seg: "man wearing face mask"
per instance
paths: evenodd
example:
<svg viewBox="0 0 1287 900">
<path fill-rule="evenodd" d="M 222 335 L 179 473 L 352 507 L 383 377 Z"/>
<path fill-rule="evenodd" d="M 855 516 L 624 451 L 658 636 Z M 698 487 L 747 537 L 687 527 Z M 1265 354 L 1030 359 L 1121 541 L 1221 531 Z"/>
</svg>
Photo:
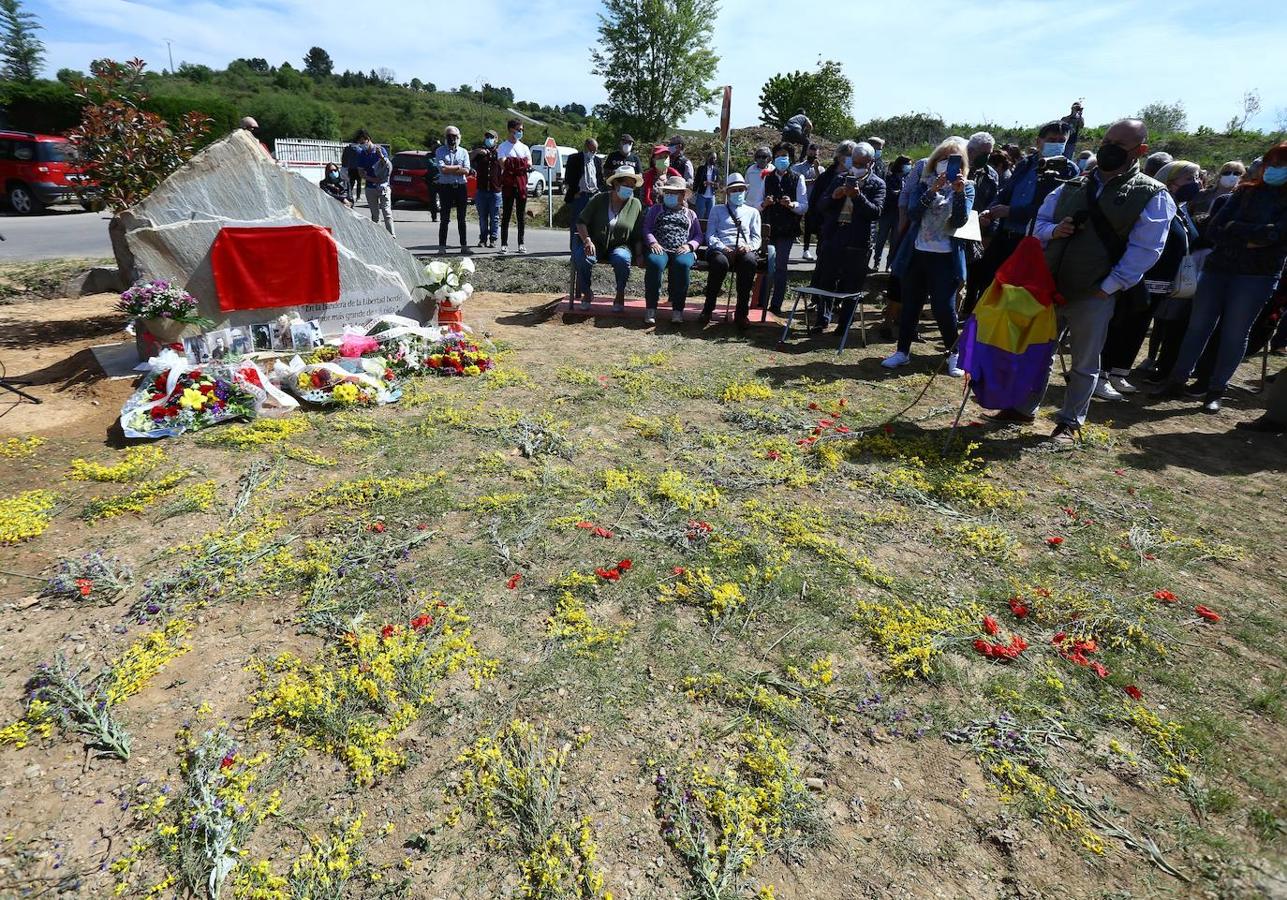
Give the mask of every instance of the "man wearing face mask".
<svg viewBox="0 0 1287 900">
<path fill-rule="evenodd" d="M 874 151 L 874 155 L 871 163 L 871 169 L 872 173 L 883 180 L 887 173 L 887 168 L 883 160 L 883 149 L 885 142 L 883 138 L 872 136 L 867 139 L 866 143 L 872 147 Z"/>
<path fill-rule="evenodd" d="M 831 192 L 818 199 L 821 209 L 821 226 L 818 263 L 811 281 L 813 287 L 840 293 L 853 293 L 860 290 L 869 270 L 874 225 L 881 215 L 886 201 L 885 180 L 876 175 L 874 169 L 874 149 L 864 141 L 852 146 L 852 167 L 831 182 Z M 827 327 L 833 319 L 832 301 L 824 300 L 819 303 L 819 329 Z M 841 329 L 852 314 L 856 301 L 851 300 L 835 312 L 835 319 Z"/>
<path fill-rule="evenodd" d="M 509 223 L 513 214 L 517 212 L 518 251 L 521 255 L 526 252 L 524 243 L 525 213 L 528 190 L 528 174 L 532 168 L 532 157 L 530 149 L 522 140 L 524 135 L 522 121 L 511 118 L 507 123 L 508 139 L 499 146 L 498 153 L 502 167 L 502 210 L 500 255 L 508 252 Z"/>
<path fill-rule="evenodd" d="M 684 154 L 685 142 L 681 135 L 674 135 L 667 144 L 670 152 L 670 167 L 674 169 L 684 177 L 687 184 L 691 190 L 693 186 L 695 174 L 693 164 Z"/>
<path fill-rule="evenodd" d="M 764 196 L 760 206 L 762 218 L 767 228 L 774 252 L 773 288 L 769 308 L 776 316 L 781 314 L 786 287 L 790 255 L 796 239 L 801 232 L 801 220 L 808 207 L 807 195 L 803 177 L 791 170 L 793 151 L 789 144 L 782 142 L 773 149 L 773 169 L 764 179 Z"/>
<path fill-rule="evenodd" d="M 372 222 L 383 221 L 386 229 L 391 235 L 396 235 L 391 211 L 392 201 L 390 180 L 392 175 L 392 164 L 387 152 L 381 146 L 374 143 L 367 132 L 363 130 L 358 132 L 355 141 L 359 146 L 359 161 L 366 187 L 365 193 Z"/>
<path fill-rule="evenodd" d="M 603 162 L 597 157 L 598 143 L 595 139 L 589 137 L 584 143 L 582 153 L 570 157 L 567 161 L 564 176 L 564 200 L 571 208 L 572 232 L 576 232 L 576 225 L 581 213 L 594 195 L 605 189 Z"/>
<path fill-rule="evenodd" d="M 760 212 L 745 203 L 747 185 L 743 175 L 733 172 L 726 179 L 726 203 L 713 207 L 706 230 L 708 272 L 705 302 L 699 321 L 704 324 L 709 322 L 716 307 L 723 283 L 730 270 L 735 272 L 737 296 L 735 322 L 741 328 L 748 320 L 750 299 L 757 268 L 757 253 L 762 241 Z"/>
<path fill-rule="evenodd" d="M 633 137 L 628 133 L 621 136 L 617 149 L 608 155 L 605 165 L 607 171 L 615 172 L 623 166 L 632 167 L 638 174 L 643 175 L 643 167 L 639 156 L 635 151 Z"/>
<path fill-rule="evenodd" d="M 745 178 L 747 189 L 746 202 L 759 210 L 764 198 L 764 178 L 772 171 L 770 147 L 762 146 L 755 150 L 752 164 L 746 169 Z"/>
<path fill-rule="evenodd" d="M 1078 437 L 1098 381 L 1104 344 L 1117 302 L 1133 302 L 1131 291 L 1142 288 L 1142 277 L 1160 259 L 1177 205 L 1164 185 L 1140 171 L 1139 160 L 1148 155 L 1147 128 L 1140 119 L 1126 119 L 1109 127 L 1097 152 L 1097 170 L 1058 187 L 1046 197 L 1038 213 L 1033 233 L 1044 243 L 1046 260 L 1065 303 L 1058 310 L 1059 325 L 1068 332 L 1071 344 L 1071 361 L 1064 404 L 1057 416 L 1052 441 L 1055 445 L 1072 445 Z M 1021 409 L 998 412 L 997 419 L 1032 421 L 1045 393 L 1044 384 Z"/>
<path fill-rule="evenodd" d="M 803 251 L 802 258 L 806 261 L 815 260 L 810 248 L 811 239 L 818 228 L 818 221 L 812 208 L 814 185 L 824 169 L 818 158 L 819 149 L 817 143 L 810 143 L 803 160 L 793 166 L 792 170 L 804 178 L 806 193 L 810 208 L 806 213 L 802 221 L 803 231 Z"/>
<path fill-rule="evenodd" d="M 466 232 L 467 178 L 471 170 L 468 152 L 460 145 L 460 131 L 454 126 L 448 126 L 444 133 L 445 144 L 436 151 L 436 160 L 439 166 L 439 192 L 441 208 L 441 219 L 439 223 L 439 255 L 445 255 L 452 210 L 456 211 L 459 242 L 462 256 L 473 253 L 468 246 Z"/>
<path fill-rule="evenodd" d="M 998 192 L 995 202 L 989 207 L 980 207 L 980 228 L 993 229 L 993 236 L 985 251 L 976 274 L 986 289 L 1000 266 L 1011 254 L 1025 235 L 1038 209 L 1049 194 L 1061 183 L 1078 175 L 1077 167 L 1064 154 L 1073 152 L 1068 146 L 1069 125 L 1058 120 L 1043 125 L 1038 135 L 1039 145 L 1037 153 L 1028 155 L 1018 163 L 1008 184 Z"/>
<path fill-rule="evenodd" d="M 1091 165 L 1095 164 L 1095 157 L 1093 151 L 1089 150 L 1083 150 L 1078 153 L 1076 163 L 1077 168 L 1080 173 L 1085 173 Z"/>
<path fill-rule="evenodd" d="M 713 208 L 719 175 L 718 158 L 714 152 L 708 154 L 704 164 L 696 168 L 694 175 L 694 201 L 699 220 L 706 222 Z"/>
<path fill-rule="evenodd" d="M 476 176 L 476 188 L 475 205 L 479 219 L 479 247 L 495 247 L 499 229 L 499 213 L 501 202 L 501 167 L 497 149 L 497 136 L 495 131 L 489 129 L 485 133 L 482 145 L 473 150 L 471 160 Z"/>
</svg>

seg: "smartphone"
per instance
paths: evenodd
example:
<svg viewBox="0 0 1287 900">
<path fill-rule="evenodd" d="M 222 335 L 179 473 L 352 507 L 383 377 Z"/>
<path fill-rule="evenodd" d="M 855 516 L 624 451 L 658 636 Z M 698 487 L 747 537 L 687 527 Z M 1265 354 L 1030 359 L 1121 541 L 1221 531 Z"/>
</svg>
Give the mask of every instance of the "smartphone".
<svg viewBox="0 0 1287 900">
<path fill-rule="evenodd" d="M 948 183 L 954 182 L 961 172 L 961 158 L 956 156 L 950 156 L 947 161 L 946 179 Z"/>
<path fill-rule="evenodd" d="M 847 188 L 856 188 L 858 183 L 857 175 L 846 175 L 844 186 Z"/>
</svg>

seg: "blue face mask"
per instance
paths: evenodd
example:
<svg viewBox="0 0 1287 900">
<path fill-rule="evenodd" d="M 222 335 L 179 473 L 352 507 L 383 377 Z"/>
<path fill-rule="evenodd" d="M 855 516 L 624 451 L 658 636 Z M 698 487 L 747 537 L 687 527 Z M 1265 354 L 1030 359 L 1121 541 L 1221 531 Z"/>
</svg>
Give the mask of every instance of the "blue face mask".
<svg viewBox="0 0 1287 900">
<path fill-rule="evenodd" d="M 779 172 L 783 172 L 787 170 L 790 164 L 790 159 L 787 157 L 778 157 L 774 159 L 774 166 Z"/>
<path fill-rule="evenodd" d="M 522 130 L 519 130 L 514 133 L 514 138 L 515 142 L 521 141 L 524 133 Z"/>
<path fill-rule="evenodd" d="M 1089 158 L 1079 159 L 1076 164 L 1079 171 L 1084 172 L 1089 164 Z"/>
<path fill-rule="evenodd" d="M 728 204 L 733 207 L 741 207 L 745 201 L 745 191 L 738 191 L 728 194 Z"/>
<path fill-rule="evenodd" d="M 882 155 L 882 150 L 878 148 L 874 152 L 874 159 L 880 159 Z"/>
<path fill-rule="evenodd" d="M 484 143 L 485 147 L 490 148 L 494 146 L 495 142 L 494 138 L 489 137 L 484 139 Z"/>
<path fill-rule="evenodd" d="M 1066 144 L 1059 142 L 1044 142 L 1041 148 L 1041 154 L 1043 158 L 1049 158 L 1062 155 Z"/>
<path fill-rule="evenodd" d="M 1274 166 L 1263 169 L 1262 178 L 1265 183 L 1272 186 L 1281 186 L 1287 183 L 1287 166 Z"/>
<path fill-rule="evenodd" d="M 621 186 L 616 189 L 617 196 L 623 200 L 629 200 L 634 196 L 634 192 L 633 188 L 626 186 Z"/>
<path fill-rule="evenodd" d="M 853 164 L 852 157 L 847 156 L 840 159 L 840 163 L 843 170 L 848 171 L 852 169 Z"/>
<path fill-rule="evenodd" d="M 679 205 L 680 199 L 678 195 L 672 194 L 663 194 L 663 202 L 666 207 L 672 209 L 677 208 Z"/>
</svg>

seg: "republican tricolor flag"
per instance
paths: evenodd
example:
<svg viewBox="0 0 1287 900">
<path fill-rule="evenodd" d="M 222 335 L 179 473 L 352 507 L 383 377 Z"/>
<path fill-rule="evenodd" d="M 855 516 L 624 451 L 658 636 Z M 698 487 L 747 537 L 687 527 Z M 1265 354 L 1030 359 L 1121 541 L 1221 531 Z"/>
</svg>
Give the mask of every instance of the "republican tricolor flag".
<svg viewBox="0 0 1287 900">
<path fill-rule="evenodd" d="M 1023 239 L 1009 258 L 1005 261 L 964 327 L 960 339 L 960 365 L 968 374 L 977 403 L 985 409 L 1005 409 L 1019 406 L 1045 384 L 1057 340 L 1056 306 L 1061 301 L 1038 239 L 1029 235 Z"/>
</svg>

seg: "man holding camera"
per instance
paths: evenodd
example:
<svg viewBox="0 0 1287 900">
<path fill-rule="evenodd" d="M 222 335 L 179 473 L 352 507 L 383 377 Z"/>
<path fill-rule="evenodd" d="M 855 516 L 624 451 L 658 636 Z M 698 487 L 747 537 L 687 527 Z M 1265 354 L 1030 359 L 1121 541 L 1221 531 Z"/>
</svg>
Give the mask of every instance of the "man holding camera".
<svg viewBox="0 0 1287 900">
<path fill-rule="evenodd" d="M 1141 283 L 1144 274 L 1160 258 L 1177 205 L 1163 185 L 1140 171 L 1139 160 L 1148 154 L 1147 128 L 1138 118 L 1119 121 L 1108 129 L 1097 152 L 1097 170 L 1056 187 L 1044 200 L 1037 214 L 1033 233 L 1045 246 L 1046 260 L 1065 303 L 1058 310 L 1059 323 L 1071 339 L 1071 364 L 1063 408 L 1057 415 L 1051 443 L 1064 446 L 1074 443 L 1085 420 L 1100 371 L 1101 354 L 1117 300 Z M 993 418 L 1003 421 L 1032 421 L 1046 389 L 1044 385 L 1022 409 L 1004 410 Z"/>
</svg>

